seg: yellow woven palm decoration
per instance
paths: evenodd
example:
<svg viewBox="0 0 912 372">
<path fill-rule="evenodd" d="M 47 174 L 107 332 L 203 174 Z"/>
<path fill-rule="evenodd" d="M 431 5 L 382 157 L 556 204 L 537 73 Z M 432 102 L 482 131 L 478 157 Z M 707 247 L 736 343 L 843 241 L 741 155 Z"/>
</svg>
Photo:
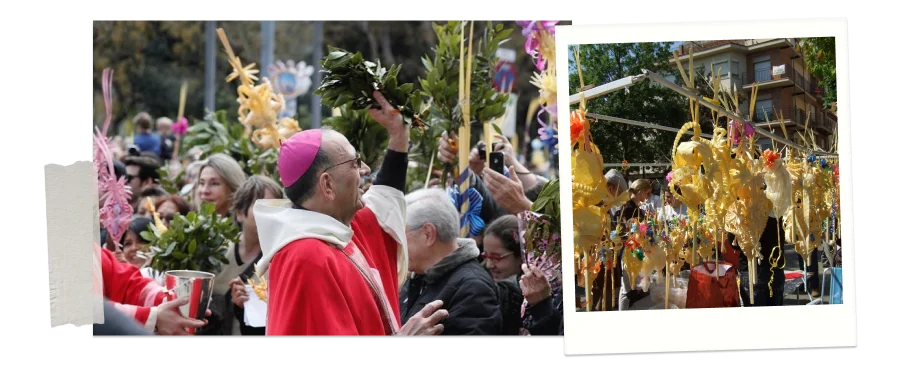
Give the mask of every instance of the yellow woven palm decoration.
<svg viewBox="0 0 912 372">
<path fill-rule="evenodd" d="M 589 122 L 586 118 L 585 98 L 582 98 L 579 109 L 572 114 L 572 122 L 582 126 L 577 138 L 571 138 L 571 148 L 574 149 L 571 156 L 574 234 L 574 244 L 577 251 L 587 250 L 598 243 L 604 229 L 603 221 L 604 209 L 597 205 L 608 196 L 607 187 L 602 174 L 603 164 L 602 157 L 596 145 L 591 142 Z M 578 50 L 576 56 L 579 64 Z M 582 76 L 580 70 L 580 78 L 582 83 Z"/>
<path fill-rule="evenodd" d="M 234 54 L 224 30 L 220 28 L 217 32 L 229 58 L 229 62 L 233 70 L 226 79 L 228 83 L 238 78 L 239 84 L 237 91 L 239 108 L 238 113 L 238 120 L 246 127 L 245 136 L 251 135 L 251 141 L 261 149 L 278 149 L 282 142 L 301 130 L 296 120 L 289 118 L 278 119 L 279 115 L 285 108 L 285 100 L 281 95 L 275 92 L 268 79 L 255 86 L 254 81 L 258 80 L 256 76 L 257 70 L 253 69 L 255 64 L 243 66 L 239 57 Z"/>
</svg>

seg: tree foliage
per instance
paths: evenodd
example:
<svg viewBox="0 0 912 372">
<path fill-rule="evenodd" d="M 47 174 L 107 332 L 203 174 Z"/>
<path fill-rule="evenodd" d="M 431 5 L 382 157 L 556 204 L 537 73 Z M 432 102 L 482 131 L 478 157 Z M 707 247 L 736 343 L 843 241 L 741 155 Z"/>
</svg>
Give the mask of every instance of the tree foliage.
<svg viewBox="0 0 912 372">
<path fill-rule="evenodd" d="M 358 153 L 362 155 L 362 160 L 374 171 L 378 169 L 389 140 L 388 132 L 370 116 L 366 109 L 358 110 L 352 109 L 350 105 L 340 107 L 340 115 L 323 119 L 323 124 L 332 128 L 345 136 Z"/>
<path fill-rule="evenodd" d="M 672 70 L 670 49 L 672 42 L 656 43 L 596 44 L 579 46 L 584 81 L 587 86 L 597 86 L 626 77 L 641 74 L 644 69 L 663 75 L 677 74 L 677 69 Z M 690 119 L 685 98 L 672 90 L 651 82 L 639 82 L 625 91 L 619 91 L 587 101 L 588 112 L 678 128 Z M 619 163 L 625 160 L 631 163 L 669 163 L 675 133 L 624 124 L 591 120 L 592 136 L 606 163 Z M 570 93 L 575 94 L 581 88 L 575 60 L 571 56 L 570 65 Z"/>
<path fill-rule="evenodd" d="M 674 83 L 683 87 L 687 85 L 671 60 L 672 56 L 669 50 L 674 43 L 637 43 L 623 44 L 584 45 L 580 49 L 586 87 L 592 87 L 629 76 L 640 74 L 644 68 L 663 76 L 671 76 Z M 651 81 L 638 83 L 624 91 L 619 91 L 587 101 L 588 112 L 677 128 L 692 120 L 686 97 Z M 619 163 L 625 160 L 630 163 L 669 163 L 675 133 L 618 123 L 608 123 L 590 118 L 594 140 L 601 152 L 606 163 Z M 696 66 L 695 71 L 695 91 L 699 96 L 711 98 L 715 95 L 711 86 L 712 72 Z M 698 121 L 703 132 L 711 134 L 714 126 L 727 126 L 724 118 L 713 115 L 710 110 L 700 106 Z M 579 83 L 575 60 L 571 58 L 571 94 L 578 93 Z M 737 106 L 747 98 L 743 93 L 739 93 Z M 681 61 L 686 67 L 686 55 Z"/>
<path fill-rule="evenodd" d="M 824 95 L 823 99 L 825 108 L 829 108 L 837 99 L 836 65 L 835 50 L 835 37 L 816 37 L 802 40 L 800 46 L 801 52 L 809 70 L 820 82 L 820 84 L 824 91 Z"/>
<path fill-rule="evenodd" d="M 127 121 L 140 111 L 146 111 L 155 117 L 166 116 L 173 118 L 177 113 L 181 82 L 187 81 L 189 86 L 185 114 L 191 122 L 204 118 L 205 21 L 98 21 L 93 23 L 94 120 L 97 125 L 105 119 L 100 81 L 101 71 L 106 67 L 114 67 L 114 125 L 111 131 L 131 135 Z M 402 83 L 413 83 L 417 87 L 425 72 L 421 57 L 428 54 L 437 42 L 434 26 L 447 23 L 424 21 L 347 21 L 343 22 L 329 21 L 323 25 L 323 55 L 327 55 L 326 44 L 349 50 L 361 51 L 368 60 L 380 59 L 383 64 L 402 64 L 398 79 Z M 314 28 L 313 22 L 276 22 L 274 61 L 296 60 L 312 64 Z M 222 27 L 230 37 L 232 48 L 243 61 L 260 63 L 261 25 L 260 21 L 218 21 L 216 27 Z M 516 50 L 518 74 L 514 91 L 519 95 L 519 127 L 529 102 L 537 97 L 538 91 L 530 82 L 533 70 L 533 59 L 524 52 L 524 40 L 517 31 L 502 47 Z M 216 110 L 237 111 L 236 88 L 223 80 L 231 69 L 220 46 L 216 44 Z M 298 121 L 304 125 L 309 122 L 309 93 L 298 98 Z M 331 108 L 321 107 L 323 117 L 331 116 Z M 480 41 L 485 35 L 477 31 L 474 36 Z M 501 21 L 508 27 L 513 21 Z M 530 134 L 538 128 L 526 128 Z"/>
<path fill-rule="evenodd" d="M 202 152 L 201 160 L 216 153 L 224 153 L 237 160 L 239 164 L 246 174 L 251 175 L 258 174 L 270 177 L 281 185 L 277 169 L 277 161 L 278 155 L 277 150 L 273 149 L 262 150 L 252 142 L 249 135 L 245 135 L 245 129 L 242 124 L 228 121 L 227 113 L 223 109 L 207 116 L 204 120 L 196 121 L 189 129 L 181 144 L 182 148 L 186 151 L 197 146 Z"/>
</svg>

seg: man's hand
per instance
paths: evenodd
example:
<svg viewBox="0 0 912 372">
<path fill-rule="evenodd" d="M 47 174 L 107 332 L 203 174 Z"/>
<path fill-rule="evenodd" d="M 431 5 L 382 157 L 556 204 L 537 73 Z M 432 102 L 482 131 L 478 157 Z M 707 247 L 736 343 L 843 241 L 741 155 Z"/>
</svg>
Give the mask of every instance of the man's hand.
<svg viewBox="0 0 912 372">
<path fill-rule="evenodd" d="M 192 328 L 201 328 L 207 324 L 206 320 L 199 320 L 187 318 L 181 315 L 178 308 L 189 303 L 189 297 L 180 299 L 164 303 L 158 307 L 158 312 L 156 322 L 156 334 L 163 335 L 190 335 L 185 329 Z M 211 311 L 207 310 L 207 316 L 211 314 Z"/>
<path fill-rule="evenodd" d="M 438 324 L 448 316 L 447 310 L 443 309 L 438 309 L 444 304 L 439 299 L 428 304 L 421 310 L 407 321 L 395 335 L 417 336 L 426 335 L 438 335 L 442 333 L 443 329 L 443 324 Z"/>
<path fill-rule="evenodd" d="M 232 301 L 237 307 L 243 308 L 245 302 L 249 300 L 249 297 L 244 283 L 240 278 L 236 278 L 229 283 L 231 294 Z"/>
<path fill-rule="evenodd" d="M 492 150 L 492 151 L 497 152 L 501 152 L 504 154 L 505 166 L 513 166 L 517 164 L 513 147 L 511 143 L 505 136 L 498 134 L 493 135 L 498 141 Z"/>
<path fill-rule="evenodd" d="M 391 105 L 379 91 L 373 91 L 373 98 L 380 104 L 381 108 L 377 109 L 370 108 L 368 111 L 371 117 L 387 130 L 390 136 L 389 149 L 403 153 L 408 151 L 409 129 L 405 124 L 402 116 L 399 110 Z"/>
<path fill-rule="evenodd" d="M 438 141 L 438 158 L 444 163 L 451 163 L 455 160 L 458 153 L 458 147 L 453 144 L 458 142 L 458 138 L 454 135 L 452 139 L 453 143 L 449 142 L 451 141 L 449 134 L 446 132 L 444 132 L 441 137 Z"/>
<path fill-rule="evenodd" d="M 533 306 L 550 297 L 551 293 L 551 287 L 549 282 L 541 270 L 537 267 L 529 268 L 526 264 L 522 264 L 522 269 L 524 273 L 520 280 L 520 285 L 523 295 L 530 306 Z"/>
<path fill-rule="evenodd" d="M 441 184 L 441 180 L 443 173 L 441 170 L 433 170 L 432 172 L 432 176 L 428 183 L 428 188 L 438 187 L 442 187 Z"/>
<path fill-rule="evenodd" d="M 477 145 L 471 148 L 469 156 L 469 167 L 473 172 L 477 174 L 481 174 L 485 168 L 486 164 L 486 159 L 481 158 Z M 477 144 L 481 144 L 484 142 L 480 142 Z"/>
<path fill-rule="evenodd" d="M 532 202 L 525 197 L 523 186 L 512 166 L 509 168 L 510 174 L 510 179 L 488 168 L 484 168 L 484 183 L 496 203 L 501 209 L 510 214 L 517 214 L 531 209 Z"/>
</svg>

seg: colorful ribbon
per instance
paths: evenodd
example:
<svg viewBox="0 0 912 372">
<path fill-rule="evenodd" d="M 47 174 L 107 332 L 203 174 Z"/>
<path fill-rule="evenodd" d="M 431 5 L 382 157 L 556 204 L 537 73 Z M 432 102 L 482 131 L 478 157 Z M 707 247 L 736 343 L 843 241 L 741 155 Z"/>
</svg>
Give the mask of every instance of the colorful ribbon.
<svg viewBox="0 0 912 372">
<path fill-rule="evenodd" d="M 454 187 L 449 189 L 449 195 L 451 200 L 459 211 L 464 203 L 468 203 L 468 211 L 460 217 L 460 227 L 469 226 L 469 237 L 479 235 L 484 231 L 485 224 L 480 216 L 482 203 L 482 198 L 479 192 L 475 189 L 470 187 L 463 193 L 459 193 L 458 189 Z"/>
</svg>

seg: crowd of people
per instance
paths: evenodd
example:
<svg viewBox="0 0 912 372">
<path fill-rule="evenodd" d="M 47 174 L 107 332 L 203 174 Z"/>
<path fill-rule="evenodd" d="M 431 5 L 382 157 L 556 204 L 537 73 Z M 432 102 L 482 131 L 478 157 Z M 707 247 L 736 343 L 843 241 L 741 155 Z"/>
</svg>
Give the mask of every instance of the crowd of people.
<svg viewBox="0 0 912 372">
<path fill-rule="evenodd" d="M 118 243 L 103 229 L 100 233 L 106 296 L 119 312 L 105 317 L 128 316 L 129 329 L 142 328 L 153 334 L 174 334 L 227 335 L 562 335 L 562 297 L 557 285 L 539 269 L 525 264 L 520 250 L 518 214 L 529 210 L 548 178 L 529 170 L 518 158 L 508 139 L 499 135 L 493 150 L 504 153 L 506 175 L 490 169 L 476 147 L 470 152 L 471 184 L 482 196 L 481 218 L 486 225 L 482 233 L 467 237 L 460 234 L 461 216 L 448 192 L 436 177 L 429 187 L 410 192 L 406 188 L 410 139 L 401 115 L 376 91 L 380 109 L 370 109 L 370 115 L 389 132 L 390 141 L 379 170 L 374 174 L 345 136 L 329 128 L 302 130 L 280 145 L 277 166 L 280 183 L 264 175 L 246 174 L 235 158 L 223 153 L 177 152 L 170 118 L 159 118 L 153 130 L 151 115 L 142 112 L 132 120 L 136 131 L 131 139 L 115 138 L 112 142 L 116 177 L 125 179 L 135 215 Z M 215 274 L 213 293 L 205 321 L 185 318 L 176 311 L 177 301 L 167 301 L 161 289 L 163 274 L 149 267 L 149 242 L 141 235 L 154 223 L 149 204 L 167 227 L 173 219 L 199 209 L 204 202 L 214 204 L 217 215 L 231 218 L 240 229 L 239 243 L 229 245 L 225 264 Z M 268 284 L 266 327 L 249 326 L 243 313 L 252 296 L 247 279 L 263 276 Z M 439 141 L 438 155 L 442 162 L 455 162 L 458 152 L 446 134 Z M 178 191 L 170 194 L 161 184 L 159 168 L 184 173 L 183 179 L 174 180 Z M 97 329 L 96 334 L 118 333 Z"/>
</svg>

